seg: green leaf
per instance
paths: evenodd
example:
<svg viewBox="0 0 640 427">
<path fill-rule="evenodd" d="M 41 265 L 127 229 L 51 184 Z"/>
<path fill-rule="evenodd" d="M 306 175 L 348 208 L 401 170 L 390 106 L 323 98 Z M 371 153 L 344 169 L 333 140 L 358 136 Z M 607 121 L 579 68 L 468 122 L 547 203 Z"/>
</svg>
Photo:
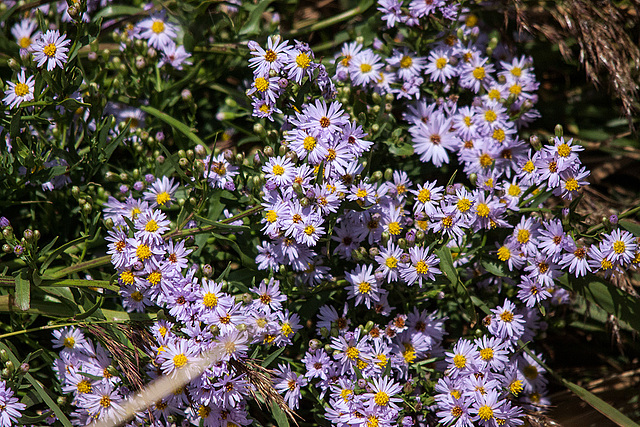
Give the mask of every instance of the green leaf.
<svg viewBox="0 0 640 427">
<path fill-rule="evenodd" d="M 577 293 L 589 301 L 593 302 L 608 313 L 613 315 L 628 324 L 637 331 L 640 331 L 640 301 L 632 296 L 626 293 L 611 283 L 603 280 L 593 274 L 587 274 L 586 276 L 578 279 L 564 275 L 557 281 L 567 288 Z"/>
<path fill-rule="evenodd" d="M 161 148 L 165 155 L 167 160 L 171 163 L 175 170 L 178 174 L 185 182 L 189 182 L 190 180 L 189 178 L 176 161 L 173 156 L 164 145 L 159 143 L 159 147 Z"/>
<path fill-rule="evenodd" d="M 30 282 L 28 278 L 28 271 L 26 268 L 21 270 L 15 279 L 15 300 L 16 304 L 21 310 L 25 311 L 30 308 Z"/>
<path fill-rule="evenodd" d="M 54 413 L 63 426 L 68 427 L 73 427 L 71 423 L 64 413 L 49 395 L 41 383 L 36 380 L 30 373 L 26 373 L 24 377 L 30 383 L 37 394 L 47 405 Z M 7 345 L 0 341 L 0 347 L 6 351 L 10 359 L 15 366 L 20 366 L 20 362 Z"/>
<path fill-rule="evenodd" d="M 286 415 L 283 410 L 279 407 L 275 401 L 272 401 L 270 407 L 271 405 L 271 412 L 276 422 L 279 427 L 289 427 L 290 425 Z"/>
<path fill-rule="evenodd" d="M 205 146 L 204 142 L 185 124 L 176 119 L 169 115 L 160 111 L 155 108 L 148 106 L 140 106 L 139 108 L 144 111 L 154 116 L 159 119 L 168 124 L 182 133 L 192 141 L 196 144 L 199 144 Z"/>
<path fill-rule="evenodd" d="M 266 368 L 277 358 L 282 354 L 286 347 L 281 347 L 273 353 L 269 355 L 266 359 L 265 358 L 261 364 L 261 365 Z"/>
<path fill-rule="evenodd" d="M 389 146 L 389 151 L 393 154 L 399 156 L 409 156 L 413 154 L 414 152 L 414 148 L 412 144 L 404 143 L 398 146 L 394 145 Z"/>
<path fill-rule="evenodd" d="M 199 215 L 194 215 L 195 219 L 211 226 L 220 227 L 218 228 L 236 231 L 250 231 L 251 229 L 247 226 L 238 226 L 224 223 L 217 221 L 212 220 L 203 217 Z"/>
<path fill-rule="evenodd" d="M 40 268 L 40 273 L 43 274 L 51 263 L 62 253 L 69 248 L 87 239 L 90 236 L 85 236 L 66 243 L 56 249 L 50 254 L 47 257 Z M 45 254 L 50 248 L 55 241 L 55 238 L 53 242 L 52 242 L 43 249 L 42 253 Z"/>
<path fill-rule="evenodd" d="M 115 5 L 102 8 L 92 17 L 92 22 L 97 22 L 101 18 L 107 18 L 121 16 L 125 16 L 129 17 L 143 12 L 143 10 L 137 7 L 121 5 Z"/>
<path fill-rule="evenodd" d="M 439 266 L 441 270 L 449 280 L 452 286 L 455 295 L 462 310 L 466 312 L 470 318 L 471 326 L 474 326 L 477 322 L 477 316 L 474 305 L 466 287 L 460 280 L 456 269 L 453 264 L 453 260 L 450 249 L 444 245 L 442 248 L 436 250 L 435 253 L 440 260 Z"/>
<path fill-rule="evenodd" d="M 519 345 L 523 346 L 523 350 L 530 356 L 543 368 L 572 392 L 581 399 L 617 425 L 623 427 L 640 427 L 640 425 L 636 423 L 619 411 L 592 393 L 585 389 L 563 378 L 552 370 L 525 346 L 520 340 Z"/>
<path fill-rule="evenodd" d="M 66 109 L 70 111 L 74 111 L 78 109 L 80 107 L 89 107 L 92 105 L 87 103 L 81 102 L 73 98 L 67 98 L 63 100 L 62 100 L 57 103 L 57 105 L 61 105 L 65 107 Z"/>
<path fill-rule="evenodd" d="M 624 219 L 619 220 L 619 225 L 626 229 L 626 230 L 630 232 L 637 237 L 640 237 L 640 225 L 635 222 Z"/>
<path fill-rule="evenodd" d="M 260 30 L 260 20 L 262 16 L 266 9 L 273 0 L 262 0 L 256 6 L 248 4 L 246 9 L 252 8 L 249 15 L 248 19 L 240 30 L 238 34 L 242 36 L 250 35 L 258 33 Z"/>
<path fill-rule="evenodd" d="M 251 267 L 251 266 L 255 266 L 255 259 L 248 256 L 239 246 L 236 241 L 230 239 L 229 237 L 215 233 L 211 234 L 217 239 L 222 240 L 226 242 L 237 252 L 241 259 L 243 265 Z"/>
<path fill-rule="evenodd" d="M 503 265 L 488 261 L 482 260 L 481 264 L 487 271 L 489 273 L 495 276 L 501 277 L 505 277 L 509 276 L 505 273 Z"/>
</svg>

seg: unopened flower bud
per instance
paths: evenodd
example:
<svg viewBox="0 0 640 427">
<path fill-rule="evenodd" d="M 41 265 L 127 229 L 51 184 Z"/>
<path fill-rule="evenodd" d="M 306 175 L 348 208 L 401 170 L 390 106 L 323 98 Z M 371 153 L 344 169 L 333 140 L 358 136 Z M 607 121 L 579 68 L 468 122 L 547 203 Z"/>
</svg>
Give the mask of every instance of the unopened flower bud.
<svg viewBox="0 0 640 427">
<path fill-rule="evenodd" d="M 22 363 L 19 368 L 21 373 L 25 374 L 29 372 L 30 366 L 28 363 Z"/>
<path fill-rule="evenodd" d="M 204 264 L 202 267 L 202 271 L 204 276 L 209 277 L 213 274 L 213 269 L 211 265 L 209 264 Z"/>
<path fill-rule="evenodd" d="M 12 252 L 13 248 L 8 244 L 6 244 L 6 243 L 2 245 L 2 249 L 4 253 L 8 253 Z"/>
<path fill-rule="evenodd" d="M 145 57 L 138 55 L 135 60 L 135 65 L 137 69 L 141 69 L 145 67 L 146 65 Z"/>
<path fill-rule="evenodd" d="M 563 127 L 559 124 L 558 123 L 555 127 L 554 132 L 557 137 L 562 137 L 563 135 Z"/>
<path fill-rule="evenodd" d="M 311 339 L 309 342 L 309 349 L 313 351 L 317 350 L 317 349 L 321 348 L 322 344 L 320 340 L 316 339 Z"/>
</svg>

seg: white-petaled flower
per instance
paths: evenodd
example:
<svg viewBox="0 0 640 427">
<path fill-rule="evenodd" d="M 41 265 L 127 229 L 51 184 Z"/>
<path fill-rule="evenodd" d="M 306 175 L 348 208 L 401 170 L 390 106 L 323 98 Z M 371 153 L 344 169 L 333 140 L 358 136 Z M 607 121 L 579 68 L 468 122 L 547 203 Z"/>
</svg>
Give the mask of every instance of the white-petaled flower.
<svg viewBox="0 0 640 427">
<path fill-rule="evenodd" d="M 167 45 L 173 41 L 177 34 L 174 25 L 168 23 L 164 13 L 156 14 L 145 20 L 140 22 L 138 25 L 141 31 L 139 35 L 140 38 L 147 39 L 149 46 L 159 50 L 164 48 Z"/>
<path fill-rule="evenodd" d="M 34 59 L 39 67 L 43 66 L 47 62 L 47 71 L 51 71 L 57 66 L 62 68 L 67 59 L 68 45 L 72 42 L 66 38 L 66 35 L 60 35 L 59 30 L 49 30 L 33 44 Z"/>
<path fill-rule="evenodd" d="M 18 83 L 8 82 L 8 89 L 4 91 L 5 95 L 2 102 L 10 108 L 18 107 L 21 103 L 30 101 L 34 99 L 34 90 L 35 82 L 33 76 L 26 77 L 24 70 L 21 70 L 20 74 L 18 74 Z"/>
<path fill-rule="evenodd" d="M 12 27 L 11 32 L 20 47 L 20 55 L 24 57 L 30 52 L 33 43 L 42 35 L 40 31 L 33 32 L 37 27 L 37 23 L 34 21 L 29 19 L 25 19 Z"/>
</svg>

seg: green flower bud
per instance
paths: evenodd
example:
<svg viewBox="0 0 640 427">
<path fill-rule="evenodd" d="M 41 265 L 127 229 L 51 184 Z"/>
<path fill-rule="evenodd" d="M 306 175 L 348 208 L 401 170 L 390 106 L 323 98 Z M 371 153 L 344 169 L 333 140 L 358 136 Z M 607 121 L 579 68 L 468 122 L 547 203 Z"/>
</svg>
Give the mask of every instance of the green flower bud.
<svg viewBox="0 0 640 427">
<path fill-rule="evenodd" d="M 558 137 L 562 137 L 563 135 L 563 127 L 559 124 L 558 123 L 555 127 L 554 131 L 556 136 Z"/>
</svg>

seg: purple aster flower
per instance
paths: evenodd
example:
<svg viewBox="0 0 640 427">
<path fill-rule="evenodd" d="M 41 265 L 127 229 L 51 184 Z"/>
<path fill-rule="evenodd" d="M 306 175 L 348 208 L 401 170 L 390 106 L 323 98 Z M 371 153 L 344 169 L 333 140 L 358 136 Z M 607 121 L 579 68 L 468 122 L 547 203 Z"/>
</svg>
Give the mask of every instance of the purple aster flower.
<svg viewBox="0 0 640 427">
<path fill-rule="evenodd" d="M 34 54 L 34 60 L 39 68 L 47 62 L 47 70 L 51 71 L 57 66 L 62 69 L 67 60 L 68 45 L 72 42 L 66 38 L 66 35 L 60 35 L 59 30 L 47 30 L 33 45 L 32 50 Z"/>
</svg>

